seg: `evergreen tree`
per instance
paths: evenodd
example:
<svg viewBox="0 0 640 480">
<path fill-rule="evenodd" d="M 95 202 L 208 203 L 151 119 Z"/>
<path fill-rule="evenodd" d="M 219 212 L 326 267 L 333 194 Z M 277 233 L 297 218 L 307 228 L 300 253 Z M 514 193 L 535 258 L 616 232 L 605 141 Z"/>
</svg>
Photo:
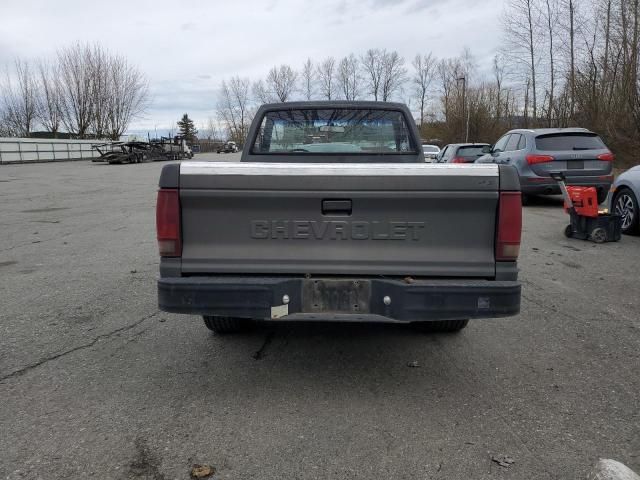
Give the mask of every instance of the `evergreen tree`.
<svg viewBox="0 0 640 480">
<path fill-rule="evenodd" d="M 181 119 L 177 123 L 179 130 L 179 134 L 185 138 L 189 142 L 194 141 L 198 132 L 194 124 L 193 120 L 189 118 L 186 112 Z"/>
</svg>

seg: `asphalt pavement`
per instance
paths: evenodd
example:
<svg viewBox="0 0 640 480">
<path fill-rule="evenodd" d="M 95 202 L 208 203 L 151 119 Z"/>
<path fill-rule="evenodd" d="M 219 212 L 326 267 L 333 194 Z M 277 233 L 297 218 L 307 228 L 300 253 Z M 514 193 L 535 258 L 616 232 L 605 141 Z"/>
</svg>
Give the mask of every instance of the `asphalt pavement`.
<svg viewBox="0 0 640 480">
<path fill-rule="evenodd" d="M 539 199 L 524 209 L 524 232 L 520 264 L 523 293 L 521 315 L 512 318 L 473 321 L 458 335 L 426 334 L 392 325 L 316 324 L 268 326 L 244 335 L 219 337 L 206 330 L 200 318 L 160 313 L 156 303 L 157 258 L 154 209 L 156 187 L 162 163 L 119 165 L 68 163 L 0 166 L 0 478 L 107 478 L 186 479 L 193 464 L 212 465 L 218 479 L 582 479 L 600 457 L 616 459 L 640 471 L 640 238 L 624 236 L 621 242 L 599 245 L 563 237 L 566 221 L 559 198 Z M 237 155 L 212 155 L 211 160 L 235 160 Z M 514 460 L 501 466 L 491 457 Z"/>
</svg>

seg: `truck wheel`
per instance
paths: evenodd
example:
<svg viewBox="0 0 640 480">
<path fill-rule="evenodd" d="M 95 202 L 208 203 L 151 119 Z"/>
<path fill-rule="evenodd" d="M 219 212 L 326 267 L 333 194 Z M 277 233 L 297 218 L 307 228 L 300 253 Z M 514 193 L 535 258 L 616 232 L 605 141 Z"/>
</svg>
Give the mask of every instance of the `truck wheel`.
<svg viewBox="0 0 640 480">
<path fill-rule="evenodd" d="M 457 332 L 463 329 L 467 326 L 469 319 L 463 320 L 455 320 L 435 321 L 415 322 L 413 325 L 419 330 L 425 332 Z"/>
<path fill-rule="evenodd" d="M 250 320 L 231 317 L 215 316 L 203 316 L 204 323 L 207 328 L 219 334 L 232 333 L 236 333 L 245 330 Z"/>
</svg>

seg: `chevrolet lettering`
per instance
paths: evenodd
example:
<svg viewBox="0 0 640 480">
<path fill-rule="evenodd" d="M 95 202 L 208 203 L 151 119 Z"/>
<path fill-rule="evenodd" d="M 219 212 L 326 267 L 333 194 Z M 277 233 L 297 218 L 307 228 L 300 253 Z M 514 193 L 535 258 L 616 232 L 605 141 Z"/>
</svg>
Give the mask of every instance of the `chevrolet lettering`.
<svg viewBox="0 0 640 480">
<path fill-rule="evenodd" d="M 333 240 L 411 240 L 416 241 L 420 239 L 422 231 L 425 227 L 425 222 L 389 221 L 385 222 L 377 221 L 343 221 L 339 220 L 325 221 L 285 220 L 253 220 L 251 224 L 251 239 L 309 239 L 322 240 L 326 239 Z"/>
</svg>

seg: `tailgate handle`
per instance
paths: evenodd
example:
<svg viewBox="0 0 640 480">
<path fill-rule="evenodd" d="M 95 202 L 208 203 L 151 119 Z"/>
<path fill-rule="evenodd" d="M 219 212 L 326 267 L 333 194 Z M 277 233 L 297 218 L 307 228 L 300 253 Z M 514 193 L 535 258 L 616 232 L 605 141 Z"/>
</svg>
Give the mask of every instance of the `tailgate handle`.
<svg viewBox="0 0 640 480">
<path fill-rule="evenodd" d="M 322 200 L 322 214 L 325 215 L 348 216 L 352 215 L 352 200 L 335 200 L 332 199 L 328 200 Z"/>
</svg>

